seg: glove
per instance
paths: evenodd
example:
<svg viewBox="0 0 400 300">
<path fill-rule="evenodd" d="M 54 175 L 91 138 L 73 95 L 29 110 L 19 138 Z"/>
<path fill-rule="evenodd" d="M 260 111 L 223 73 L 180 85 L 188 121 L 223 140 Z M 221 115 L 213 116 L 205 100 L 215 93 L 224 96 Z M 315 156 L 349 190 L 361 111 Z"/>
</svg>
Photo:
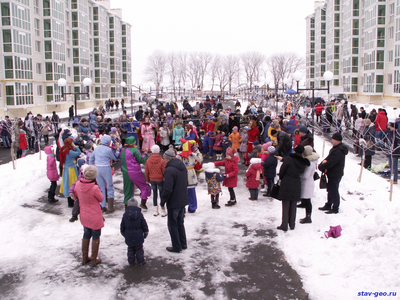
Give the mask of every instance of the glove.
<svg viewBox="0 0 400 300">
<path fill-rule="evenodd" d="M 227 178 L 229 178 L 229 174 L 225 174 L 223 175 Z"/>
<path fill-rule="evenodd" d="M 146 239 L 148 235 L 148 232 L 144 232 L 143 235 L 144 235 L 144 239 Z"/>
</svg>

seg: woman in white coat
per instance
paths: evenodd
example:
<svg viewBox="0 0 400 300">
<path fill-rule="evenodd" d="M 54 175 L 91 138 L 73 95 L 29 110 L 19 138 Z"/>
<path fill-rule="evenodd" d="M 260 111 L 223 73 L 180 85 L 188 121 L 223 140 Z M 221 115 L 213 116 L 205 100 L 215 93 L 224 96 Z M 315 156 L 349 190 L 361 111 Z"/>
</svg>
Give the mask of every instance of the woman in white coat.
<svg viewBox="0 0 400 300">
<path fill-rule="evenodd" d="M 310 161 L 310 166 L 307 166 L 304 171 L 300 176 L 301 180 L 301 197 L 302 203 L 306 210 L 306 218 L 300 219 L 300 223 L 303 224 L 308 223 L 312 223 L 311 216 L 312 208 L 311 199 L 314 195 L 314 185 L 315 187 L 314 178 L 314 174 L 317 169 L 319 154 L 315 152 L 311 146 L 306 146 L 302 156 Z"/>
</svg>

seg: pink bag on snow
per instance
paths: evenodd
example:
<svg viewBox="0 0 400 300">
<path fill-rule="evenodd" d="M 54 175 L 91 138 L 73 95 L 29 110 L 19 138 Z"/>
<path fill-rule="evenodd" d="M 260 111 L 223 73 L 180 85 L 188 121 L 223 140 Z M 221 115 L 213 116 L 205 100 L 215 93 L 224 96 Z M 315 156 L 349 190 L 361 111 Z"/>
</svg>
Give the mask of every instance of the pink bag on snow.
<svg viewBox="0 0 400 300">
<path fill-rule="evenodd" d="M 336 238 L 341 236 L 341 233 L 342 229 L 340 225 L 336 225 L 338 226 L 330 226 L 330 230 L 329 231 L 325 231 L 325 237 L 327 238 L 331 237 Z"/>
</svg>

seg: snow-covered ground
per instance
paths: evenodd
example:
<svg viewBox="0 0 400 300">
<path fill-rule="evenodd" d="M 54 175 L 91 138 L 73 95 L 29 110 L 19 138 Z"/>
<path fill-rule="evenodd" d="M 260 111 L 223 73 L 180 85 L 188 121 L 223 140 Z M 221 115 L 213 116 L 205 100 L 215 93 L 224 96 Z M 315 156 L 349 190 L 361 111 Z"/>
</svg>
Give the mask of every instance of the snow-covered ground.
<svg viewBox="0 0 400 300">
<path fill-rule="evenodd" d="M 46 191 L 50 184 L 46 176 L 46 159 L 39 160 L 39 155 L 35 154 L 17 161 L 17 169 L 13 170 L 11 163 L 0 166 L 2 177 L 0 188 L 0 275 L 11 274 L 18 277 L 19 284 L 14 286 L 12 296 L 8 295 L 7 299 L 114 299 L 117 288 L 123 284 L 123 274 L 115 271 L 127 267 L 126 248 L 123 238 L 119 233 L 119 226 L 122 215 L 122 178 L 118 169 L 114 177 L 119 208 L 114 214 L 105 216 L 106 220 L 99 252 L 103 263 L 92 270 L 88 266 L 80 267 L 82 227 L 80 222 L 69 223 L 70 211 L 64 198 L 60 198 L 60 204 L 51 205 L 46 202 Z M 313 200 L 313 223 L 304 225 L 297 223 L 295 231 L 278 232 L 274 240 L 290 264 L 302 278 L 305 291 L 309 293 L 311 299 L 370 299 L 371 297 L 359 297 L 359 292 L 398 292 L 396 299 L 400 297 L 400 262 L 398 254 L 400 246 L 400 222 L 399 187 L 394 185 L 393 202 L 389 201 L 389 185 L 386 180 L 364 170 L 361 184 L 356 181 L 359 174 L 358 158 L 351 154 L 346 157 L 345 175 L 340 185 L 342 200 L 339 215 L 327 215 L 317 209 L 325 203 L 327 191 L 316 188 Z M 273 230 L 280 224 L 281 206 L 279 201 L 260 196 L 258 201 L 247 201 L 249 195 L 243 180 L 239 180 L 237 192 L 238 203 L 235 207 L 212 210 L 204 181 L 196 188 L 199 206 L 196 214 L 188 214 L 185 221 L 188 239 L 188 250 L 178 255 L 165 251 L 165 246 L 171 246 L 165 218 L 154 217 L 151 209 L 144 213 L 151 232 L 145 242 L 145 255 L 149 261 L 164 258 L 171 264 L 181 265 L 185 273 L 184 279 L 178 283 L 179 288 L 172 288 L 161 279 L 154 280 L 154 284 L 135 284 L 127 286 L 118 297 L 126 299 L 179 299 L 187 292 L 195 299 L 210 299 L 200 290 L 204 285 L 203 280 L 189 277 L 192 270 L 201 268 L 196 257 L 212 262 L 203 272 L 212 270 L 212 282 L 216 285 L 236 279 L 226 276 L 232 262 L 239 260 L 243 257 L 242 250 L 248 245 L 262 244 L 266 237 L 251 234 L 243 236 L 243 228 L 233 226 L 235 223 L 246 224 L 249 230 Z M 336 225 L 343 227 L 342 236 L 336 239 L 324 237 L 324 232 Z M 226 299 L 223 292 L 218 289 L 212 299 Z M 316 138 L 316 151 L 322 153 L 322 139 Z M 228 191 L 224 187 L 221 204 L 228 200 Z M 298 209 L 297 220 L 304 217 L 304 209 Z M 326 143 L 325 157 L 331 145 Z M 205 251 L 204 242 L 209 245 Z"/>
</svg>

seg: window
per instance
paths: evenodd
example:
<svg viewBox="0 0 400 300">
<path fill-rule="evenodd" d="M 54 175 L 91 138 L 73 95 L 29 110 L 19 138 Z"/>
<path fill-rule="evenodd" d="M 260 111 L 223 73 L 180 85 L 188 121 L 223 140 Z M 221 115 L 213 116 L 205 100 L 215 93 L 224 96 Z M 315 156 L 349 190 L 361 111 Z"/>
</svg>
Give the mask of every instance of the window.
<svg viewBox="0 0 400 300">
<path fill-rule="evenodd" d="M 46 16 L 50 16 L 50 0 L 43 0 L 43 15 Z"/>
<path fill-rule="evenodd" d="M 14 92 L 14 86 L 12 85 L 7 85 L 5 90 L 6 92 L 6 99 L 7 105 L 15 105 Z"/>
<path fill-rule="evenodd" d="M 5 55 L 4 60 L 5 77 L 6 79 L 10 79 L 14 78 L 13 73 L 13 57 L 11 56 L 6 56 Z"/>
<path fill-rule="evenodd" d="M 36 36 L 40 36 L 40 20 L 35 18 L 34 21 L 35 30 L 35 34 Z"/>
<path fill-rule="evenodd" d="M 8 30 L 3 30 L 3 51 L 6 52 L 12 52 L 12 45 L 11 30 L 7 29 Z"/>
<path fill-rule="evenodd" d="M 65 20 L 66 18 L 66 25 L 69 26 L 70 25 L 69 22 L 69 13 L 70 12 L 66 11 Z"/>
<path fill-rule="evenodd" d="M 388 51 L 387 58 L 388 56 L 388 62 L 393 62 L 393 50 L 389 50 L 391 51 Z"/>
<path fill-rule="evenodd" d="M 67 76 L 71 76 L 71 67 L 68 67 L 67 70 Z"/>
<path fill-rule="evenodd" d="M 43 25 L 44 31 L 44 37 L 51 37 L 51 20 L 49 19 L 44 19 L 43 21 L 44 23 L 44 27 Z"/>
<path fill-rule="evenodd" d="M 39 0 L 34 0 L 34 12 L 35 14 L 39 14 Z"/>
<path fill-rule="evenodd" d="M 389 36 L 389 39 L 393 39 L 394 37 L 394 27 L 389 27 L 389 34 L 388 32 Z"/>
<path fill-rule="evenodd" d="M 37 88 L 37 95 L 39 96 L 43 96 L 43 86 L 42 85 L 38 85 Z"/>
<path fill-rule="evenodd" d="M 392 79 L 392 74 L 387 74 L 387 83 L 388 85 L 392 85 L 393 84 Z"/>
<path fill-rule="evenodd" d="M 44 43 L 45 59 L 52 59 L 52 42 L 50 41 L 45 41 Z"/>
<path fill-rule="evenodd" d="M 70 31 L 68 30 L 66 30 L 66 44 L 69 45 L 70 43 Z"/>
<path fill-rule="evenodd" d="M 70 58 L 71 54 L 70 55 L 70 50 L 68 47 L 67 52 L 67 58 Z"/>
<path fill-rule="evenodd" d="M 1 3 L 1 11 L 2 21 L 2 25 L 6 26 L 11 24 L 10 17 L 10 12 L 9 3 Z"/>
<path fill-rule="evenodd" d="M 383 89 L 384 77 L 383 75 L 376 75 L 376 92 L 379 93 L 383 93 Z"/>
<path fill-rule="evenodd" d="M 37 63 L 36 66 L 36 73 L 38 74 L 42 74 L 42 71 L 41 68 L 42 70 L 41 63 Z"/>
</svg>

